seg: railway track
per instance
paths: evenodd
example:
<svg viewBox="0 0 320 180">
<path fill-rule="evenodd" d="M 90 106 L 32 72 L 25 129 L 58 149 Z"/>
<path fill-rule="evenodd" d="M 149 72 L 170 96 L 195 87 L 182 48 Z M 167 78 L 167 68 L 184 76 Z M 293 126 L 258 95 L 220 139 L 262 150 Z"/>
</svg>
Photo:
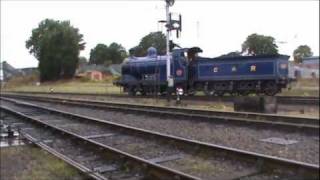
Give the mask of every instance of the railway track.
<svg viewBox="0 0 320 180">
<path fill-rule="evenodd" d="M 26 143 L 31 143 L 37 146 L 51 154 L 70 165 L 81 172 L 84 177 L 84 179 L 92 179 L 103 180 L 107 180 L 107 179 L 96 172 L 70 158 L 57 150 L 53 148 L 48 144 L 39 139 L 38 139 L 21 129 L 35 129 L 30 126 L 28 127 L 24 126 L 27 124 L 22 123 L 18 120 L 13 120 L 12 118 L 10 122 L 5 122 L 9 124 L 4 124 L 6 125 L 15 126 L 14 131 L 20 132 L 19 133 L 19 138 L 25 142 Z M 9 117 L 8 116 L 4 117 L 0 117 L 2 119 L 8 120 L 5 119 Z M 58 150 L 62 151 L 64 149 L 62 148 Z M 52 141 L 48 139 L 44 141 Z M 15 125 L 19 123 L 18 127 Z M 56 141 L 59 138 L 55 138 Z M 48 132 L 44 132 L 42 133 L 46 133 Z M 66 143 L 66 141 L 63 142 Z"/>
<path fill-rule="evenodd" d="M 63 125 L 67 126 L 69 123 L 64 123 L 60 126 L 49 121 L 52 117 L 47 113 L 44 114 L 48 117 L 44 119 L 35 118 L 39 113 L 43 114 L 44 110 L 36 110 L 26 109 L 21 112 L 18 111 L 9 107 L 1 106 L 1 111 L 22 119 L 23 119 L 23 123 L 20 121 L 14 121 L 13 124 L 19 124 L 18 128 L 23 135 L 33 142 L 37 143 L 41 148 L 48 149 L 56 155 L 57 155 L 72 163 L 73 166 L 77 167 L 92 178 L 95 179 L 102 179 L 106 180 L 110 178 L 113 179 L 169 179 L 173 178 L 184 179 L 199 179 L 199 178 L 159 165 L 149 160 L 146 160 L 136 156 L 134 156 L 125 152 L 94 140 L 96 138 L 82 135 L 78 132 L 76 133 L 63 127 Z M 57 116 L 53 117 L 56 121 Z"/>
<path fill-rule="evenodd" d="M 164 99 L 167 97 L 161 96 L 156 96 L 152 95 L 146 96 L 130 96 L 126 94 L 110 94 L 112 93 L 105 94 L 85 93 L 81 93 L 51 92 L 21 92 L 18 91 L 13 93 L 23 94 L 27 94 L 26 93 L 30 94 L 57 95 L 67 95 L 88 96 L 99 96 L 104 97 L 125 98 L 155 98 Z M 319 106 L 319 97 L 297 96 L 276 96 L 277 98 L 277 102 L 281 104 L 295 105 L 299 104 L 300 105 L 308 105 Z M 217 101 L 222 102 L 233 102 L 234 97 L 230 96 L 219 97 L 211 96 L 202 96 L 198 95 L 200 96 L 184 96 L 183 99 L 188 101 L 201 102 L 213 102 Z M 172 96 L 173 99 L 175 99 L 175 96 Z"/>
<path fill-rule="evenodd" d="M 85 107 L 89 107 L 97 109 L 108 109 L 127 112 L 144 113 L 157 115 L 164 116 L 168 116 L 177 117 L 185 119 L 193 119 L 217 122 L 225 121 L 234 123 L 239 124 L 261 126 L 268 127 L 272 127 L 277 126 L 277 128 L 297 129 L 299 130 L 304 129 L 312 134 L 319 134 L 319 119 L 315 118 L 300 117 L 255 113 L 235 112 L 213 111 L 184 108 L 167 107 L 159 106 L 142 105 L 123 103 L 118 103 L 102 101 L 86 100 L 82 99 L 49 97 L 41 96 L 24 95 L 10 94 L 4 94 L 1 96 L 5 97 L 18 98 L 28 100 L 33 100 L 43 102 L 48 102 L 55 103 L 66 104 Z"/>
<path fill-rule="evenodd" d="M 97 151 L 98 158 L 101 162 L 106 156 L 99 156 L 101 153 L 106 151 L 112 155 L 114 161 L 125 162 L 127 169 L 123 172 L 140 179 L 146 176 L 162 179 L 244 179 L 259 179 L 262 177 L 300 178 L 306 178 L 319 179 L 319 166 L 317 165 L 264 155 L 222 146 L 195 141 L 173 136 L 131 127 L 94 118 L 79 115 L 50 108 L 39 107 L 33 104 L 7 99 L 2 99 L 2 103 L 1 110 L 12 115 L 17 116 L 24 119 L 26 123 L 34 122 L 39 129 L 46 129 L 37 133 L 41 137 L 44 132 L 53 133 L 49 136 L 56 141 L 57 136 L 52 134 L 58 134 L 62 138 L 57 142 L 70 140 L 71 141 L 61 144 L 68 144 L 68 148 L 71 142 L 80 142 L 76 144 L 80 144 L 86 143 L 86 147 Z M 199 166 L 206 164 L 205 171 L 202 171 L 195 167 L 200 162 Z M 110 167 L 110 165 L 104 166 L 100 165 L 100 167 Z M 118 173 L 122 168 L 116 168 Z M 48 142 L 42 138 L 43 143 Z M 126 164 L 133 164 L 136 166 L 130 166 Z M 166 157 L 159 157 L 159 154 Z M 102 137 L 102 140 L 96 140 Z M 109 170 L 112 172 L 116 170 Z"/>
</svg>

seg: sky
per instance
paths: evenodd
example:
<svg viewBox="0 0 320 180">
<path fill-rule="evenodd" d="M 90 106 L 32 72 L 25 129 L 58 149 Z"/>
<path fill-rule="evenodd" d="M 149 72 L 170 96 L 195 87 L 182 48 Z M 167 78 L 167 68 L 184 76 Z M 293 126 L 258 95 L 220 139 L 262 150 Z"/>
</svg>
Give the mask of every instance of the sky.
<svg viewBox="0 0 320 180">
<path fill-rule="evenodd" d="M 241 51 L 241 45 L 249 34 L 256 33 L 274 37 L 279 48 L 279 53 L 292 56 L 293 51 L 300 45 L 309 45 L 315 56 L 319 56 L 319 1 L 301 1 L 295 0 L 269 1 L 251 0 L 241 1 L 229 0 L 225 1 L 219 0 L 177 0 L 170 10 L 175 15 L 182 14 L 182 33 L 180 38 L 176 39 L 174 32 L 172 36 L 173 40 L 182 47 L 200 46 L 203 50 L 201 56 L 214 57 L 233 51 Z M 5 61 L 17 68 L 30 67 L 37 67 L 38 61 L 28 51 L 25 46 L 25 42 L 31 35 L 32 29 L 36 28 L 41 21 L 47 18 L 58 20 L 69 20 L 73 26 L 79 29 L 86 44 L 86 49 L 79 54 L 89 59 L 90 50 L 100 43 L 109 44 L 113 42 L 119 43 L 128 50 L 138 44 L 142 37 L 152 32 L 159 31 L 165 32 L 165 28 L 157 21 L 165 19 L 165 2 L 161 0 L 140 1 L 134 0 L 129 1 L 93 0 L 46 1 L 10 0 L 1 0 L 1 61 Z"/>
</svg>

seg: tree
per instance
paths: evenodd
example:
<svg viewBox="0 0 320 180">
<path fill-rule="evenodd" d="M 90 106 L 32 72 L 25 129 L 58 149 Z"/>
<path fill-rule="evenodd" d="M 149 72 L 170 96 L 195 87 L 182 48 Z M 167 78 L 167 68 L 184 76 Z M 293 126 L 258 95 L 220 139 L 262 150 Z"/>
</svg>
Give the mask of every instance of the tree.
<svg viewBox="0 0 320 180">
<path fill-rule="evenodd" d="M 124 47 L 120 44 L 114 43 L 114 42 L 110 44 L 108 49 L 110 58 L 112 63 L 114 64 L 118 64 L 122 63 L 123 60 L 127 57 L 127 53 Z"/>
<path fill-rule="evenodd" d="M 242 53 L 247 52 L 248 55 L 254 55 L 273 54 L 278 54 L 278 47 L 275 42 L 275 40 L 274 38 L 270 36 L 266 36 L 257 34 L 252 34 L 248 36 L 246 40 L 242 45 Z"/>
<path fill-rule="evenodd" d="M 310 47 L 307 45 L 299 45 L 301 46 L 297 47 L 297 49 L 295 49 L 293 53 L 294 61 L 294 62 L 299 63 L 301 63 L 303 58 L 307 57 L 311 57 L 313 54 L 313 52 L 312 52 Z"/>
<path fill-rule="evenodd" d="M 138 45 L 139 46 L 136 46 L 130 49 L 130 52 L 132 50 L 133 51 L 133 55 L 137 57 L 141 57 L 146 55 L 147 53 L 146 54 L 147 51 L 142 48 L 142 47 Z"/>
<path fill-rule="evenodd" d="M 82 57 L 79 57 L 78 61 L 78 65 L 81 65 L 79 66 L 84 65 L 88 63 L 88 61 L 86 57 L 80 56 Z"/>
<path fill-rule="evenodd" d="M 152 32 L 142 38 L 139 44 L 133 48 L 131 49 L 134 49 L 134 55 L 137 56 L 145 56 L 147 53 L 147 49 L 151 46 L 156 48 L 159 55 L 163 55 L 166 54 L 166 37 L 162 32 L 158 31 L 159 32 Z"/>
<path fill-rule="evenodd" d="M 118 64 L 122 62 L 127 56 L 127 54 L 125 48 L 120 44 L 115 43 L 113 42 L 108 46 L 104 44 L 97 44 L 95 48 L 91 49 L 89 61 L 90 64 L 103 64 L 107 65 L 114 64 Z"/>
<path fill-rule="evenodd" d="M 78 61 L 79 51 L 84 49 L 85 45 L 83 41 L 83 35 L 79 34 L 79 30 L 70 25 L 70 21 L 58 21 L 50 19 L 45 19 L 39 23 L 38 27 L 32 30 L 32 34 L 30 38 L 26 41 L 26 48 L 29 49 L 29 52 L 34 55 L 39 62 L 40 81 L 57 80 L 61 78 L 72 78 L 75 72 L 77 65 Z"/>
<path fill-rule="evenodd" d="M 109 61 L 108 50 L 108 49 L 107 45 L 103 44 L 98 44 L 94 47 L 96 48 L 91 49 L 90 54 L 89 63 L 92 64 L 103 64 L 107 61 Z"/>
</svg>

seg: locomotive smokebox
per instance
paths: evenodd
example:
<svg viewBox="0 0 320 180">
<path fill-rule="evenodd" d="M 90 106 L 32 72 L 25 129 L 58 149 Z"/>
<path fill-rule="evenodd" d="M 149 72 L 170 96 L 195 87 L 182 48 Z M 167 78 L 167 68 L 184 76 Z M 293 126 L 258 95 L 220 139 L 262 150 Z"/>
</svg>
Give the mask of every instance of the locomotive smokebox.
<svg viewBox="0 0 320 180">
<path fill-rule="evenodd" d="M 234 100 L 234 110 L 237 111 L 248 112 L 267 113 L 277 113 L 277 99 L 276 97 L 266 96 L 262 96 L 248 97 L 244 96 L 242 97 L 236 97 Z"/>
</svg>

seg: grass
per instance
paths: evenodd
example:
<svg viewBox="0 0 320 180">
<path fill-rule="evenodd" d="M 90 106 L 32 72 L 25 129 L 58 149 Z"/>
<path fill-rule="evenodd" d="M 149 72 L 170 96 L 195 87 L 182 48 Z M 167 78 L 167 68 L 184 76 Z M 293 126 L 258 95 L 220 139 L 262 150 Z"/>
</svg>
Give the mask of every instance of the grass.
<svg viewBox="0 0 320 180">
<path fill-rule="evenodd" d="M 306 96 L 319 97 L 319 90 L 308 90 L 296 89 L 292 89 L 290 90 L 284 90 L 278 95 L 285 96 Z"/>
<path fill-rule="evenodd" d="M 43 83 L 39 85 L 37 85 L 37 81 L 27 81 L 23 82 L 15 80 L 9 81 L 3 88 L 4 91 L 10 91 L 33 92 L 64 92 L 87 93 L 93 93 L 104 94 L 108 93 L 111 94 L 120 93 L 121 91 L 120 87 L 113 86 L 111 82 L 109 80 L 107 81 L 88 81 L 86 80 L 84 81 L 81 79 L 63 80 L 52 82 Z"/>
<path fill-rule="evenodd" d="M 207 176 L 211 176 L 209 177 L 207 177 L 208 179 L 212 178 L 226 170 L 224 169 L 219 167 L 210 160 L 200 157 L 191 157 L 187 156 L 182 159 L 177 160 L 175 163 L 179 163 L 182 168 L 182 171 L 188 173 L 197 174 L 201 176 L 202 175 L 207 174 Z M 163 164 L 166 166 L 171 166 L 173 165 L 170 161 Z M 205 177 L 202 178 L 206 179 L 207 178 Z"/>
<path fill-rule="evenodd" d="M 35 75 L 24 77 L 18 77 L 11 80 L 2 87 L 2 90 L 7 91 L 37 92 L 51 92 L 49 91 L 58 92 L 90 93 L 105 94 L 115 94 L 122 93 L 121 87 L 113 86 L 112 82 L 114 78 L 110 77 L 102 81 L 91 81 L 85 78 L 79 79 L 63 80 L 52 82 L 42 83 L 41 85 L 37 85 L 38 79 L 36 73 Z M 302 79 L 298 81 L 289 84 L 289 88 L 283 89 L 279 95 L 288 96 L 319 96 L 319 79 Z M 203 92 L 197 92 L 197 95 L 203 95 Z"/>
<path fill-rule="evenodd" d="M 120 93 L 120 88 L 113 86 L 109 84 L 95 83 L 78 83 L 72 82 L 70 83 L 63 83 L 59 84 L 57 83 L 49 84 L 38 86 L 22 86 L 10 89 L 7 90 L 11 91 L 15 91 L 32 92 L 66 92 L 87 93 L 96 93 L 100 94 L 107 93 Z"/>
<path fill-rule="evenodd" d="M 32 180 L 36 179 L 39 180 L 44 179 L 49 180 L 62 179 L 85 179 L 77 170 L 67 164 L 44 151 L 36 147 L 31 145 L 25 146 L 16 146 L 4 148 L 1 148 L 1 179 L 16 180 Z"/>
<path fill-rule="evenodd" d="M 282 93 L 278 95 L 289 96 L 319 96 L 319 79 L 301 79 L 296 82 L 292 82 L 287 89 L 283 89 Z"/>
</svg>

